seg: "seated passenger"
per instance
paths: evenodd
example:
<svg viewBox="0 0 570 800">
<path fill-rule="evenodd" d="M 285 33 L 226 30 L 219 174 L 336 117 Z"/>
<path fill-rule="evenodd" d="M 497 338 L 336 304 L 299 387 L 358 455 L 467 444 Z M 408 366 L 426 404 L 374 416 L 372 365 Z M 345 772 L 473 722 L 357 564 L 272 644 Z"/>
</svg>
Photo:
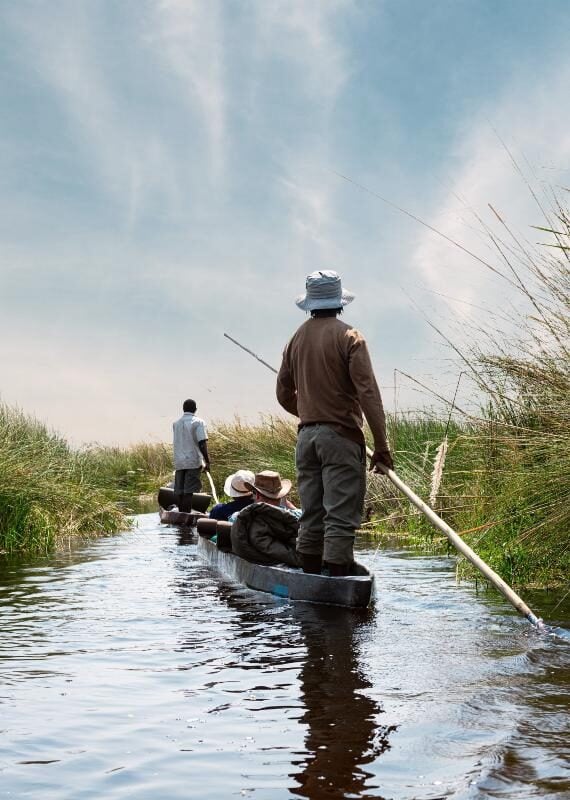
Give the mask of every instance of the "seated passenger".
<svg viewBox="0 0 570 800">
<path fill-rule="evenodd" d="M 209 514 L 210 518 L 227 521 L 232 514 L 237 513 L 247 506 L 254 502 L 252 490 L 245 485 L 246 481 L 250 482 L 254 481 L 254 473 L 248 470 L 239 470 L 228 476 L 224 485 L 224 494 L 235 499 L 226 503 L 219 503 L 213 507 Z"/>
<path fill-rule="evenodd" d="M 255 502 L 230 517 L 231 526 L 231 547 L 235 554 L 253 563 L 268 564 L 282 563 L 297 568 L 299 563 L 296 551 L 296 542 L 301 511 L 288 502 L 283 503 L 291 488 L 291 481 L 281 478 L 278 472 L 266 470 L 256 474 L 252 482 L 245 482 L 246 487 L 251 489 L 255 495 Z"/>
<path fill-rule="evenodd" d="M 281 479 L 280 473 L 269 470 L 265 470 L 258 473 L 249 480 L 244 481 L 245 487 L 254 494 L 254 499 L 249 502 L 263 503 L 280 508 L 285 511 L 293 515 L 296 519 L 300 519 L 303 510 L 296 507 L 288 500 L 287 496 L 291 490 L 292 484 L 289 479 Z M 228 521 L 233 523 L 239 514 L 239 510 L 228 516 Z"/>
</svg>

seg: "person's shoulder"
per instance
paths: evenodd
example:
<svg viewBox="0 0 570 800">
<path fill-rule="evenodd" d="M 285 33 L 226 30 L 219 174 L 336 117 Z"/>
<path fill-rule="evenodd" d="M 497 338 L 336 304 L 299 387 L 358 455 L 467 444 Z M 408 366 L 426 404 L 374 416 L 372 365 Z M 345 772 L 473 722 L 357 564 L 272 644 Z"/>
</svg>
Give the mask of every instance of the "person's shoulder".
<svg viewBox="0 0 570 800">
<path fill-rule="evenodd" d="M 308 327 L 311 320 L 309 319 L 303 322 L 295 331 L 288 342 L 287 347 L 289 347 L 300 337 L 304 334 Z"/>
<path fill-rule="evenodd" d="M 330 325 L 337 331 L 342 334 L 355 330 L 352 326 L 348 324 L 343 320 L 338 317 L 330 318 Z"/>
<path fill-rule="evenodd" d="M 213 519 L 218 519 L 220 520 L 224 518 L 223 511 L 224 513 L 224 504 L 219 503 L 212 508 L 209 513 L 209 517 Z"/>
<path fill-rule="evenodd" d="M 251 503 L 243 508 L 235 511 L 229 516 L 228 521 L 232 523 L 236 522 L 240 518 L 243 520 L 247 520 L 249 516 L 256 513 L 256 511 L 261 504 L 262 503 Z"/>
<path fill-rule="evenodd" d="M 192 424 L 199 425 L 205 425 L 205 420 L 195 415 L 194 415 L 192 420 Z"/>
<path fill-rule="evenodd" d="M 338 322 L 344 327 L 339 328 L 339 332 L 342 336 L 348 340 L 350 344 L 358 344 L 365 343 L 365 338 L 361 332 L 356 328 L 342 321 L 338 320 Z"/>
</svg>

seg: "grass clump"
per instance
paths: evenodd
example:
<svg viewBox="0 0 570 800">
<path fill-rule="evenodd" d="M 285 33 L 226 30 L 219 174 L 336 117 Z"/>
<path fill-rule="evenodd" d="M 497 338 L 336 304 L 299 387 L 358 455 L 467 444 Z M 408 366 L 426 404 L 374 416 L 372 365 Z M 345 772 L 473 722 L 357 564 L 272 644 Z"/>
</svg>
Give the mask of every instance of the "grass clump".
<svg viewBox="0 0 570 800">
<path fill-rule="evenodd" d="M 570 215 L 557 205 L 554 220 L 550 215 L 541 230 L 551 235 L 551 248 L 536 249 L 519 240 L 487 232 L 502 262 L 492 271 L 503 276 L 526 304 L 503 331 L 498 323 L 473 332 L 471 340 L 480 343 L 466 354 L 452 344 L 483 401 L 479 417 L 455 414 L 446 421 L 429 414 L 388 418 L 388 429 L 398 475 L 423 499 L 431 497 L 436 511 L 508 582 L 518 586 L 559 584 L 567 581 L 570 565 L 570 411 L 568 400 L 570 393 Z M 128 448 L 94 447 L 77 452 L 35 420 L 5 406 L 0 406 L 0 549 L 6 552 L 46 550 L 60 535 L 115 531 L 126 525 L 123 513 L 133 508 L 138 495 L 155 492 L 173 477 L 172 444 L 139 444 Z M 254 426 L 237 420 L 212 426 L 209 442 L 214 482 L 220 492 L 227 475 L 239 468 L 274 469 L 294 482 L 292 498 L 296 503 L 294 451 L 297 431 L 296 420 L 267 416 Z M 447 543 L 383 476 L 369 479 L 364 527 L 371 531 L 412 536 L 425 545 L 447 548 Z M 461 562 L 464 574 L 472 574 L 466 562 Z"/>
<path fill-rule="evenodd" d="M 503 238 L 491 234 L 491 239 L 501 257 L 499 267 L 519 295 L 523 310 L 511 318 L 509 329 L 497 330 L 470 353 L 474 381 L 487 398 L 486 423 L 481 425 L 473 449 L 482 469 L 476 474 L 488 517 L 496 523 L 477 538 L 478 552 L 489 560 L 506 579 L 516 584 L 567 582 L 570 566 L 570 406 L 570 214 L 554 199 L 552 210 L 546 213 L 546 224 L 539 229 L 550 235 L 550 241 L 539 247 L 534 247 L 514 236 L 503 223 L 506 234 Z"/>
<path fill-rule="evenodd" d="M 83 471 L 93 483 L 109 492 L 129 510 L 135 504 L 140 495 L 155 494 L 158 487 L 172 480 L 173 466 L 172 446 L 164 443 L 153 444 L 141 442 L 128 447 L 94 445 L 82 451 L 81 460 Z"/>
<path fill-rule="evenodd" d="M 278 470 L 282 478 L 287 478 L 293 481 L 292 501 L 297 503 L 295 465 L 295 448 L 297 433 L 297 422 L 269 415 L 262 417 L 258 425 L 247 424 L 236 418 L 232 423 L 218 423 L 211 432 L 208 445 L 212 460 L 212 475 L 219 490 L 223 485 L 225 478 L 237 469 L 249 469 L 256 472 L 266 469 Z"/>
<path fill-rule="evenodd" d="M 467 353 L 447 340 L 456 352 L 482 400 L 481 417 L 465 417 L 455 433 L 442 480 L 439 512 L 463 535 L 472 547 L 508 582 L 519 586 L 564 584 L 568 579 L 570 564 L 570 411 L 568 400 L 570 393 L 570 215 L 553 197 L 542 232 L 550 234 L 550 242 L 537 247 L 514 235 L 497 215 L 503 229 L 500 235 L 487 228 L 485 232 L 499 259 L 492 270 L 509 284 L 513 308 L 503 325 L 497 315 L 490 324 L 471 332 L 474 345 Z M 462 573 L 472 575 L 472 568 L 462 561 Z"/>
<path fill-rule="evenodd" d="M 498 233 L 485 225 L 482 229 L 497 256 L 497 263 L 486 265 L 509 285 L 511 312 L 493 316 L 483 327 L 470 330 L 473 347 L 467 352 L 444 335 L 447 342 L 460 358 L 460 370 L 470 376 L 482 408 L 479 417 L 464 415 L 448 429 L 449 444 L 437 495 L 432 505 L 507 582 L 518 586 L 567 584 L 570 567 L 570 377 L 570 214 L 553 195 L 549 204 L 538 203 L 547 220 L 539 230 L 551 240 L 536 247 L 511 231 L 497 214 L 502 230 Z M 391 435 L 398 474 L 424 499 L 428 498 L 436 461 L 434 443 L 441 444 L 446 436 L 441 420 L 417 418 L 392 422 Z M 385 479 L 380 479 L 372 492 L 372 526 L 377 524 L 384 530 L 401 530 L 447 548 L 446 540 L 430 529 L 415 509 L 400 498 Z M 461 560 L 460 574 L 473 575 L 473 567 Z"/>
<path fill-rule="evenodd" d="M 126 527 L 127 523 L 123 514 L 109 494 L 86 478 L 81 456 L 73 451 L 63 438 L 51 432 L 42 424 L 18 410 L 0 403 L 0 553 L 38 553 L 47 551 L 61 538 L 80 535 L 111 533 Z"/>
</svg>

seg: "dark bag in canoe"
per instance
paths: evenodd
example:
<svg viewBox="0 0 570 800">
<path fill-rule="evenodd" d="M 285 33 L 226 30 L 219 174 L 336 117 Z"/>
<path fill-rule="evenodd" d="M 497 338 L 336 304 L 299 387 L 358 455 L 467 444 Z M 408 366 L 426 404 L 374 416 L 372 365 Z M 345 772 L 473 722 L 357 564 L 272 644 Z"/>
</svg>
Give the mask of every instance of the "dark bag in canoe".
<svg viewBox="0 0 570 800">
<path fill-rule="evenodd" d="M 263 503 L 254 503 L 241 511 L 232 526 L 231 535 L 232 551 L 237 555 L 251 562 L 268 565 L 273 564 L 286 564 L 293 567 L 298 567 L 299 563 L 296 551 L 296 540 L 300 523 L 293 515 L 282 509 Z"/>
</svg>

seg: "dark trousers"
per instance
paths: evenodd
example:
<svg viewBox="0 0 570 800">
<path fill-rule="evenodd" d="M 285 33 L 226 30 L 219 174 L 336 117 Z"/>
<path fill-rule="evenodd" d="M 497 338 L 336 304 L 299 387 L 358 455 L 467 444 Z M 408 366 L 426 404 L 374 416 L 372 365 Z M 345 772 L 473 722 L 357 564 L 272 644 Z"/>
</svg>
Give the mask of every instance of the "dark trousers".
<svg viewBox="0 0 570 800">
<path fill-rule="evenodd" d="M 190 511 L 192 495 L 195 492 L 200 492 L 202 487 L 201 482 L 201 477 L 202 467 L 192 469 L 183 469 L 175 471 L 174 489 L 174 500 L 180 511 Z"/>
<path fill-rule="evenodd" d="M 342 436 L 325 424 L 317 424 L 304 427 L 299 431 L 296 449 L 296 462 L 298 491 L 301 503 L 302 513 L 296 550 L 301 554 L 322 556 L 323 560 L 335 564 L 350 564 L 353 560 L 353 546 L 356 530 L 361 524 L 366 484 L 366 459 L 364 447 Z"/>
</svg>

